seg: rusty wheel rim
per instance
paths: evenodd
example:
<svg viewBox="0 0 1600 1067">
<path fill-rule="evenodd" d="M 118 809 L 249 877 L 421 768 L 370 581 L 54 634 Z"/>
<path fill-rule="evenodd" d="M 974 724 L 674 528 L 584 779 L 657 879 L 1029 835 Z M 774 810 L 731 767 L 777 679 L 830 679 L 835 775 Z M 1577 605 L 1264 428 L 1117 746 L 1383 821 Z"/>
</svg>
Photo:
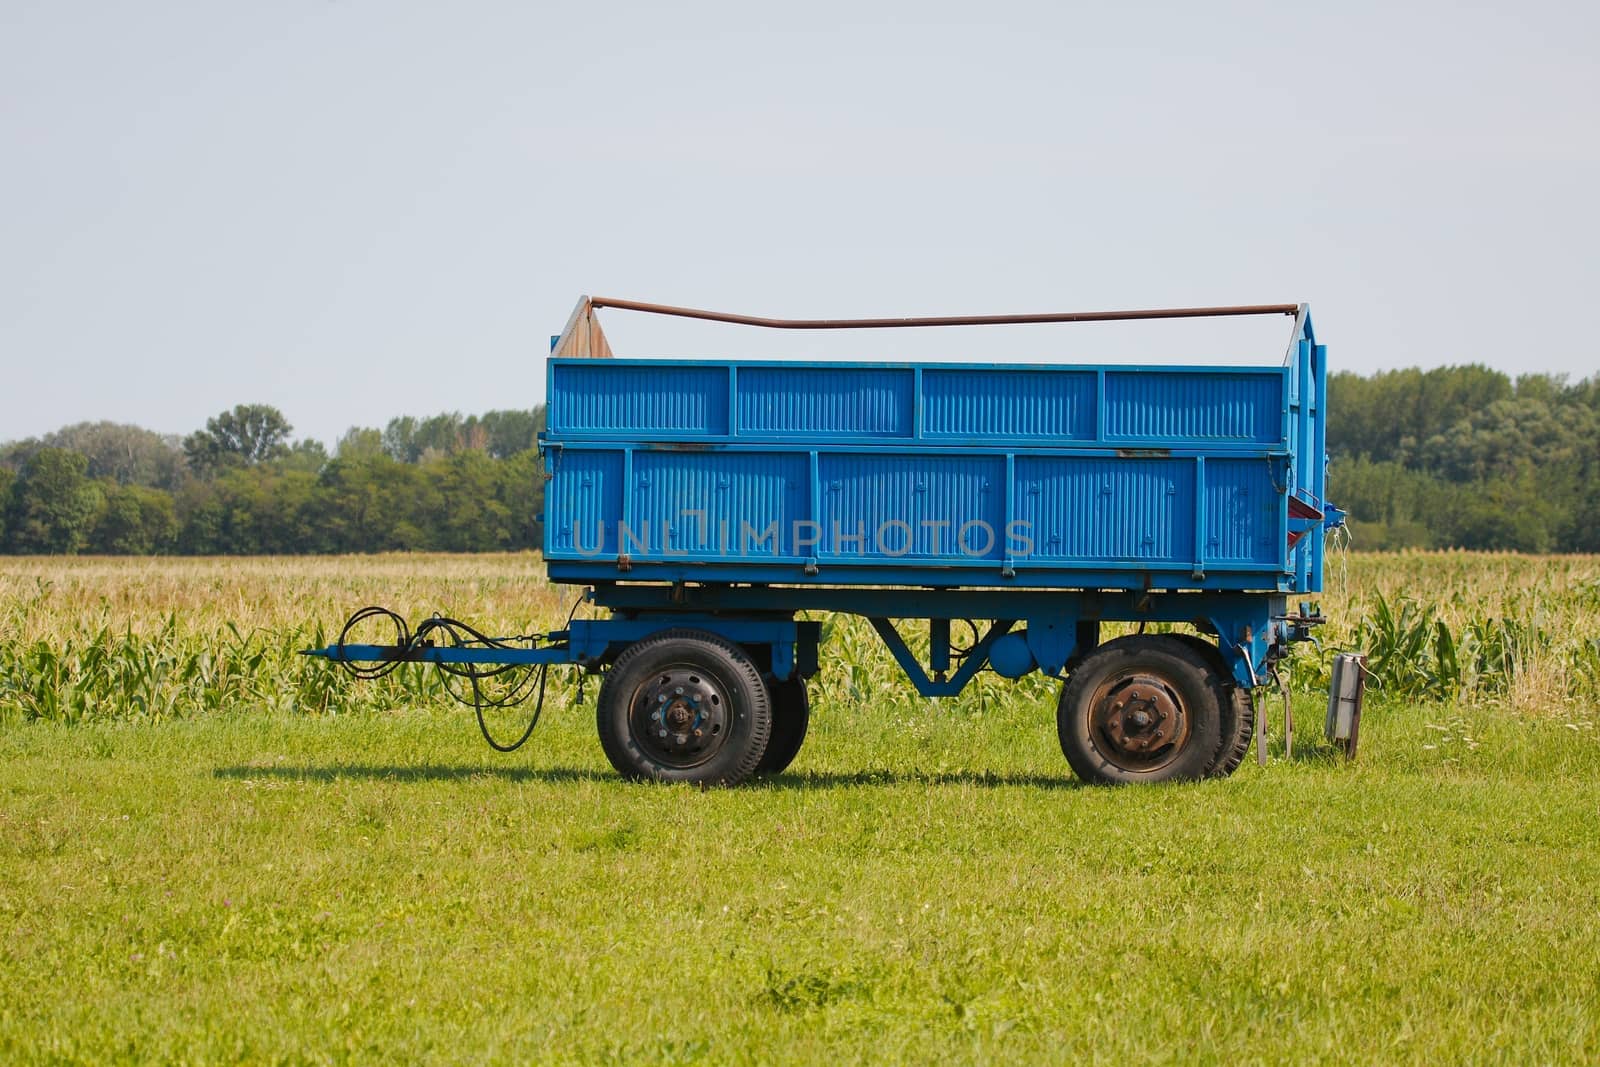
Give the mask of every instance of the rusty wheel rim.
<svg viewBox="0 0 1600 1067">
<path fill-rule="evenodd" d="M 1138 772 L 1159 770 L 1178 758 L 1186 746 L 1191 730 L 1191 717 L 1184 699 L 1167 680 L 1147 670 L 1133 670 L 1109 678 L 1096 689 L 1089 703 L 1089 735 L 1097 750 L 1111 763 L 1124 771 Z"/>
<path fill-rule="evenodd" d="M 639 747 L 653 762 L 678 769 L 692 768 L 710 760 L 725 744 L 730 734 L 731 708 L 727 692 L 704 668 L 686 664 L 674 664 L 659 670 L 637 690 L 630 711 L 631 733 Z"/>
</svg>

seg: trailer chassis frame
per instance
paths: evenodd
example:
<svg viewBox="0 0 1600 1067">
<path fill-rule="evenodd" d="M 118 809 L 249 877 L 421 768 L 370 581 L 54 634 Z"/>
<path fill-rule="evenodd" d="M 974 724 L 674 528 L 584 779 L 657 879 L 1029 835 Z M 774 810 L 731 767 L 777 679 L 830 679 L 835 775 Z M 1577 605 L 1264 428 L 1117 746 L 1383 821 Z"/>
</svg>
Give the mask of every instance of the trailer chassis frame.
<svg viewBox="0 0 1600 1067">
<path fill-rule="evenodd" d="M 1291 615 L 1282 595 L 1136 590 L 1083 591 L 761 586 L 609 583 L 587 589 L 584 599 L 611 612 L 610 618 L 577 619 L 530 647 L 333 645 L 307 653 L 337 661 L 499 664 L 567 664 L 598 673 L 634 642 L 667 629 L 700 629 L 763 652 L 774 679 L 808 678 L 818 671 L 821 623 L 795 617 L 798 611 L 858 615 L 869 621 L 909 681 L 925 697 L 955 697 L 986 667 L 1013 679 L 1034 671 L 1062 678 L 1076 661 L 1098 645 L 1102 622 L 1191 625 L 1214 638 L 1233 683 L 1251 689 L 1265 684 L 1267 673 L 1290 641 L 1309 639 L 1309 628 L 1323 621 L 1306 607 Z M 919 619 L 927 624 L 929 652 L 926 665 L 895 623 Z M 951 623 L 970 621 L 975 642 L 965 650 L 951 647 Z"/>
</svg>

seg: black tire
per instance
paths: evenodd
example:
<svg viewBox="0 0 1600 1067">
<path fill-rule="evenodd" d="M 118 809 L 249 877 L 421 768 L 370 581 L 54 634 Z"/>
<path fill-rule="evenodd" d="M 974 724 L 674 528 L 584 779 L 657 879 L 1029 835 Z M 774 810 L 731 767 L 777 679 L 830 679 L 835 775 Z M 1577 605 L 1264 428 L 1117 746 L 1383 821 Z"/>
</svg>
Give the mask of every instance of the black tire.
<svg viewBox="0 0 1600 1067">
<path fill-rule="evenodd" d="M 1253 740 L 1255 715 L 1252 691 L 1235 681 L 1217 645 L 1200 636 L 1192 634 L 1174 634 L 1179 638 L 1205 655 L 1214 667 L 1219 704 L 1222 709 L 1222 745 L 1213 764 L 1206 772 L 1206 777 L 1228 777 L 1245 761 Z"/>
<path fill-rule="evenodd" d="M 1244 761 L 1252 744 L 1255 727 L 1255 711 L 1252 690 L 1234 684 L 1230 689 L 1231 700 L 1225 707 L 1224 723 L 1225 730 L 1232 724 L 1233 734 L 1224 733 L 1224 744 L 1212 769 L 1207 772 L 1207 777 L 1229 777 Z"/>
<path fill-rule="evenodd" d="M 758 669 L 738 646 L 710 632 L 673 628 L 649 636 L 624 649 L 607 673 L 598 697 L 596 715 L 601 745 L 613 767 L 627 778 L 732 785 L 751 775 L 765 753 L 772 726 L 771 701 Z"/>
<path fill-rule="evenodd" d="M 806 682 L 797 674 L 793 674 L 787 681 L 770 681 L 768 689 L 772 708 L 772 729 L 766 749 L 755 771 L 756 775 L 776 775 L 788 768 L 801 749 L 808 730 L 810 710 Z"/>
<path fill-rule="evenodd" d="M 1092 652 L 1067 679 L 1058 704 L 1058 736 L 1064 754 L 1078 777 L 1093 784 L 1122 784 L 1201 779 L 1215 763 L 1222 745 L 1223 711 L 1214 679 L 1215 670 L 1205 655 L 1175 635 L 1135 635 L 1111 641 Z"/>
</svg>

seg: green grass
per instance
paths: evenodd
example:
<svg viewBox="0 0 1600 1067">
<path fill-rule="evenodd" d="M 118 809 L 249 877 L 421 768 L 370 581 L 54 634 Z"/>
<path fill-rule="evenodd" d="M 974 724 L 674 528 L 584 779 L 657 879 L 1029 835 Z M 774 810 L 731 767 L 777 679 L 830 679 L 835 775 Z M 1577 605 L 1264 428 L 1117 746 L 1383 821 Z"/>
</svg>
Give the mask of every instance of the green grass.
<svg viewBox="0 0 1600 1067">
<path fill-rule="evenodd" d="M 1583 708 L 1538 719 L 1485 708 L 1371 706 L 1357 763 L 1342 764 L 1313 742 L 1320 709 L 1306 697 L 1297 758 L 1207 784 L 1116 790 L 1078 788 L 1056 748 L 1050 707 L 1029 701 L 881 706 L 825 692 L 795 771 L 765 785 L 713 791 L 622 783 L 602 763 L 588 707 L 556 707 L 527 750 L 507 758 L 487 751 L 467 715 L 442 708 L 329 717 L 215 714 L 150 725 L 17 723 L 0 731 L 0 1054 L 3 1062 L 773 1061 L 1592 1062 L 1600 1058 L 1600 728 Z"/>
</svg>

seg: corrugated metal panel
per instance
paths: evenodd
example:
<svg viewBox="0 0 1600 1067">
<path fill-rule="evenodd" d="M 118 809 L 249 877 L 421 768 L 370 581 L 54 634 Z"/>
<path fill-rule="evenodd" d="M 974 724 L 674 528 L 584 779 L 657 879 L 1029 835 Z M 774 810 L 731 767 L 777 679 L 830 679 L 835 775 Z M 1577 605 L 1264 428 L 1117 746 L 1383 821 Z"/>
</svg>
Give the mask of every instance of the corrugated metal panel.
<svg viewBox="0 0 1600 1067">
<path fill-rule="evenodd" d="M 1205 556 L 1208 563 L 1221 562 L 1276 563 L 1287 537 L 1282 518 L 1282 494 L 1273 487 L 1271 462 L 1263 458 L 1239 459 L 1210 458 L 1206 461 L 1205 510 Z"/>
<path fill-rule="evenodd" d="M 548 423 L 555 432 L 627 432 L 696 435 L 722 435 L 728 432 L 728 373 L 726 368 L 675 364 L 646 368 L 619 362 L 586 361 L 579 363 L 556 363 Z"/>
<path fill-rule="evenodd" d="M 826 454 L 819 456 L 822 543 L 817 555 L 835 557 L 896 558 L 901 556 L 976 559 L 1000 559 L 1004 545 L 1004 456 L 991 454 L 975 456 Z M 859 535 L 861 543 L 841 541 Z M 835 545 L 835 530 L 842 540 Z M 960 541 L 965 527 L 965 547 Z"/>
<path fill-rule="evenodd" d="M 832 435 L 849 434 L 871 437 L 906 437 L 912 434 L 912 397 L 914 376 L 911 368 L 740 366 L 737 375 L 738 432 Z"/>
<path fill-rule="evenodd" d="M 1015 509 L 1034 542 L 1033 556 L 1048 560 L 1180 562 L 1193 560 L 1194 494 L 1194 461 L 1154 458 L 1018 457 L 1015 464 Z"/>
<path fill-rule="evenodd" d="M 870 569 L 824 568 L 820 580 L 859 581 L 940 584 L 959 574 L 1000 580 L 995 561 L 1012 557 L 1015 587 L 1071 585 L 1072 574 L 1094 587 L 1137 586 L 1157 567 L 1185 578 L 1203 562 L 1197 585 L 1260 581 L 1243 573 L 1281 566 L 1285 542 L 1279 486 L 1315 447 L 1320 412 L 1285 412 L 1283 374 L 1245 369 L 1018 368 L 757 363 L 586 361 L 552 362 L 547 547 L 553 559 L 591 561 L 598 578 L 613 575 L 619 552 L 657 566 L 682 561 L 706 581 L 739 572 L 741 582 L 799 578 L 796 556 L 879 565 Z M 1195 486 L 1196 457 L 1164 454 L 1190 448 L 1205 456 L 1203 501 Z M 1272 458 L 1288 424 L 1288 457 Z M 624 514 L 632 527 L 627 545 L 618 534 Z M 796 535 L 821 537 L 815 546 L 798 545 Z M 979 560 L 987 565 L 968 571 L 951 566 Z M 1015 480 L 1005 484 L 1009 453 Z"/>
<path fill-rule="evenodd" d="M 546 553 L 555 555 L 576 553 L 596 558 L 615 557 L 617 553 L 617 525 L 621 517 L 623 453 L 619 451 L 596 451 L 561 449 L 553 453 L 554 475 L 545 488 L 550 500 L 550 517 L 546 527 Z"/>
<path fill-rule="evenodd" d="M 1192 441 L 1199 443 L 1275 443 L 1281 439 L 1282 401 L 1282 377 L 1276 373 L 1265 374 L 1165 372 L 1145 369 L 1105 373 L 1107 439 L 1143 439 L 1167 442 Z"/>
<path fill-rule="evenodd" d="M 632 492 L 634 496 L 632 535 L 649 545 L 649 556 L 681 554 L 730 556 L 755 559 L 793 554 L 794 521 L 806 517 L 809 458 L 806 453 L 679 452 L 644 450 L 635 453 Z"/>
<path fill-rule="evenodd" d="M 969 437 L 992 436 L 1041 438 L 1043 444 L 1095 438 L 1096 376 L 1093 372 L 950 369 L 928 368 L 923 371 L 924 434 Z"/>
</svg>

